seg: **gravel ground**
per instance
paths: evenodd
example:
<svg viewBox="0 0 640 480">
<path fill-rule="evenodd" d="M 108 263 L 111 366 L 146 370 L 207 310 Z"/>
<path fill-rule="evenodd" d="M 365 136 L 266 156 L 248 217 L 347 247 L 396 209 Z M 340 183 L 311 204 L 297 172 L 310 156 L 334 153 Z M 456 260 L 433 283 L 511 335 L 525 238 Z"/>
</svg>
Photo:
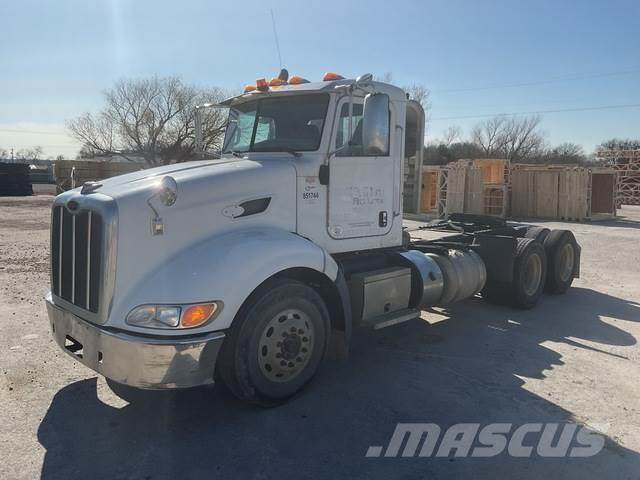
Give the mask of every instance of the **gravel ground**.
<svg viewBox="0 0 640 480">
<path fill-rule="evenodd" d="M 0 198 L 0 479 L 135 478 L 401 478 L 640 478 L 640 387 L 640 350 L 636 340 L 640 334 L 640 208 L 624 207 L 618 220 L 588 224 L 545 223 L 552 228 L 572 228 L 583 248 L 582 276 L 565 296 L 543 298 L 536 310 L 522 311 L 488 305 L 476 298 L 384 331 L 358 331 L 349 361 L 329 359 L 306 391 L 282 407 L 264 411 L 238 404 L 217 387 L 176 393 L 144 392 L 130 404 L 113 394 L 104 380 L 59 351 L 50 336 L 43 299 L 48 287 L 48 236 L 50 195 L 25 198 Z M 398 422 L 436 423 L 444 428 L 455 423 L 579 422 L 608 433 L 604 450 L 592 458 L 512 458 L 505 455 L 489 458 L 364 458 L 369 445 L 386 445 Z"/>
</svg>

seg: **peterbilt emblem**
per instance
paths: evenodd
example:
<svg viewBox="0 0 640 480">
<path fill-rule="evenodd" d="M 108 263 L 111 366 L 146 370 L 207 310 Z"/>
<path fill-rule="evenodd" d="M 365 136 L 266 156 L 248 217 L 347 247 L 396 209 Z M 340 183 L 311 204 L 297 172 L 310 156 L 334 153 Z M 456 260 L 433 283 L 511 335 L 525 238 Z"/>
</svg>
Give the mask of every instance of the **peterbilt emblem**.
<svg viewBox="0 0 640 480">
<path fill-rule="evenodd" d="M 222 211 L 223 216 L 230 218 L 237 218 L 241 216 L 242 216 L 245 211 L 246 210 L 242 207 L 238 205 L 232 205 L 234 206 L 229 206 L 225 207 Z"/>
</svg>

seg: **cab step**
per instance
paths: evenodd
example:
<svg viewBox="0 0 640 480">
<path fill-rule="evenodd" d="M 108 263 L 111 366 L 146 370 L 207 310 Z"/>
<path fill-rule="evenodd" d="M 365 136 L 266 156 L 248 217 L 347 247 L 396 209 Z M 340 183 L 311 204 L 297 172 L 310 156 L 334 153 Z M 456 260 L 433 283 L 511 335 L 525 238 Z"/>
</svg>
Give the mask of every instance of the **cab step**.
<svg viewBox="0 0 640 480">
<path fill-rule="evenodd" d="M 363 322 L 363 326 L 371 326 L 376 330 L 377 330 L 415 319 L 420 317 L 421 312 L 419 309 L 411 308 L 407 308 L 377 316 Z"/>
</svg>

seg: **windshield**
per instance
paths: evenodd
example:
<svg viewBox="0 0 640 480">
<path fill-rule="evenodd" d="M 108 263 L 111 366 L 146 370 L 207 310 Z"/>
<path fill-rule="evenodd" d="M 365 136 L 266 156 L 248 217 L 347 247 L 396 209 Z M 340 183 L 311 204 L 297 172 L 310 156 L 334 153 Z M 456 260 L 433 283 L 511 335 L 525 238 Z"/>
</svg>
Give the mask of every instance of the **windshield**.
<svg viewBox="0 0 640 480">
<path fill-rule="evenodd" d="M 224 153 L 239 152 L 314 151 L 318 149 L 320 144 L 329 98 L 328 94 L 310 94 L 264 98 L 247 102 L 230 109 L 223 151 Z"/>
</svg>

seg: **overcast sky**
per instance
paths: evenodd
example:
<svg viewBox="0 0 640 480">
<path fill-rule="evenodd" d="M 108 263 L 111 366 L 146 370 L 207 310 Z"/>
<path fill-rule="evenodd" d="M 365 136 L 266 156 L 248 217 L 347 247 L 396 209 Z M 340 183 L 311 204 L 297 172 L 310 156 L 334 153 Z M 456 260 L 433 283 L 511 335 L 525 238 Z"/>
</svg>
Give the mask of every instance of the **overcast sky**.
<svg viewBox="0 0 640 480">
<path fill-rule="evenodd" d="M 280 68 L 269 8 L 274 10 L 283 63 L 292 73 L 316 80 L 329 69 L 350 77 L 369 72 L 380 75 L 390 71 L 396 84 L 422 83 L 432 90 L 431 120 L 426 141 L 437 139 L 449 125 L 461 126 L 466 136 L 483 115 L 545 111 L 542 124 L 548 143 L 573 142 L 582 144 L 587 151 L 611 136 L 640 138 L 640 0 L 530 0 L 346 1 L 295 1 L 129 0 L 0 1 L 2 32 L 0 43 L 0 147 L 18 149 L 41 144 L 47 155 L 75 156 L 78 145 L 67 136 L 64 122 L 86 111 L 96 111 L 101 107 L 103 90 L 122 77 L 178 75 L 187 83 L 237 88 L 262 76 L 274 76 Z"/>
</svg>

